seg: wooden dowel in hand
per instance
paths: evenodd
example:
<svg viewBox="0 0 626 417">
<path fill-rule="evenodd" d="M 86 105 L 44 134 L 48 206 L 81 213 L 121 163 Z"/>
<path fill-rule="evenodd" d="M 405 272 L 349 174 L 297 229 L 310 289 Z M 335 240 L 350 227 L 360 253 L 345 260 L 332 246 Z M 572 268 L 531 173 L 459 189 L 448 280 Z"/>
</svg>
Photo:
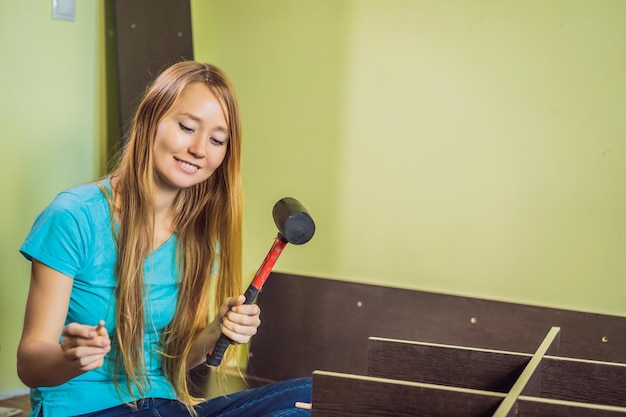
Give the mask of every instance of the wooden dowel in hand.
<svg viewBox="0 0 626 417">
<path fill-rule="evenodd" d="M 104 320 L 100 320 L 95 330 L 97 334 L 98 332 L 99 334 L 100 330 L 104 327 L 105 324 L 105 322 Z"/>
<path fill-rule="evenodd" d="M 296 408 L 305 409 L 312 409 L 312 404 L 310 403 L 300 402 L 296 402 L 295 405 Z"/>
</svg>

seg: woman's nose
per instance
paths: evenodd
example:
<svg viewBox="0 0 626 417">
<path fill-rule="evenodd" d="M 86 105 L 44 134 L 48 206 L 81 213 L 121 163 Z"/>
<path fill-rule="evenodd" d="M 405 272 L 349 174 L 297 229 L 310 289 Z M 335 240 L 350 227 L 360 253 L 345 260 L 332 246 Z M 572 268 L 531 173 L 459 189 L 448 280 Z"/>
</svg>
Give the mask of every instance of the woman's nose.
<svg viewBox="0 0 626 417">
<path fill-rule="evenodd" d="M 206 155 L 206 149 L 204 145 L 204 140 L 197 136 L 192 139 L 191 140 L 188 147 L 188 152 L 196 158 L 204 158 Z"/>
</svg>

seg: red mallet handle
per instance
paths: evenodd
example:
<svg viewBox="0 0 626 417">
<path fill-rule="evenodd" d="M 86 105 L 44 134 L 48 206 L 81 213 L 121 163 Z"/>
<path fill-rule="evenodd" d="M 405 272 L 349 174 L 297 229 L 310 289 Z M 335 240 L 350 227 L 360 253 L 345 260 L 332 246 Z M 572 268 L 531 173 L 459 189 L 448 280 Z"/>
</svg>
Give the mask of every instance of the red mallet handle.
<svg viewBox="0 0 626 417">
<path fill-rule="evenodd" d="M 255 300 L 258 294 L 283 250 L 287 242 L 283 241 L 279 234 L 276 238 L 271 248 L 248 288 L 244 294 L 246 298 L 244 304 L 252 304 Z M 222 333 L 220 337 L 212 350 L 207 356 L 207 364 L 214 366 L 219 366 L 228 347 L 233 341 Z"/>
<path fill-rule="evenodd" d="M 273 208 L 272 213 L 274 220 L 279 232 L 271 248 L 244 295 L 246 299 L 245 304 L 252 304 L 268 277 L 272 269 L 287 243 L 298 245 L 308 242 L 315 233 L 315 224 L 307 211 L 299 201 L 290 197 L 285 197 L 277 202 Z M 207 356 L 208 365 L 219 366 L 227 348 L 233 341 L 229 338 L 222 334 L 213 348 Z"/>
</svg>

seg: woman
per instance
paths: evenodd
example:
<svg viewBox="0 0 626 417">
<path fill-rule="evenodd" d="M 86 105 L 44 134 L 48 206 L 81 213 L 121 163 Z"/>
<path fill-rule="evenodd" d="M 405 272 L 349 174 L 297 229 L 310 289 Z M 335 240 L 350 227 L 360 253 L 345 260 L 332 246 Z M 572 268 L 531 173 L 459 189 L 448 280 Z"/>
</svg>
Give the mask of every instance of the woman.
<svg viewBox="0 0 626 417">
<path fill-rule="evenodd" d="M 215 66 L 189 61 L 175 64 L 162 73 L 149 88 L 136 113 L 130 136 L 117 168 L 101 180 L 62 192 L 39 216 L 20 250 L 33 264 L 23 332 L 18 349 L 18 375 L 31 389 L 32 416 L 179 416 L 221 416 L 308 415 L 306 411 L 294 408 L 296 401 L 310 402 L 311 381 L 307 378 L 280 383 L 208 401 L 192 397 L 187 382 L 188 371 L 202 363 L 222 332 L 236 343 L 248 343 L 260 324 L 258 305 L 243 305 L 241 278 L 242 203 L 240 173 L 241 125 L 235 94 L 225 74 Z"/>
</svg>

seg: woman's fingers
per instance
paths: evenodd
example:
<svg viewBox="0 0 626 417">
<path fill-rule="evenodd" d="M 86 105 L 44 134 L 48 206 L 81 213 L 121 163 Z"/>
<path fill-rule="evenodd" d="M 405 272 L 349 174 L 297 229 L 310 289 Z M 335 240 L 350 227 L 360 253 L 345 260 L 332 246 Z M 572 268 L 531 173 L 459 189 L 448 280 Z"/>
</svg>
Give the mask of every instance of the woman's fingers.
<svg viewBox="0 0 626 417">
<path fill-rule="evenodd" d="M 108 337 L 108 332 L 104 326 L 104 322 L 102 320 L 97 326 L 93 326 L 76 323 L 71 323 L 65 326 L 63 330 L 63 337 L 77 338 L 88 339 L 92 339 L 98 336 Z"/>
<path fill-rule="evenodd" d="M 104 362 L 105 353 L 86 354 L 86 352 L 84 352 L 75 360 L 79 363 L 81 371 L 85 372 L 91 370 L 96 369 L 102 366 Z"/>
<path fill-rule="evenodd" d="M 233 325 L 233 329 L 226 327 L 222 326 L 222 333 L 228 337 L 231 341 L 239 344 L 243 344 L 247 343 L 254 334 L 256 334 L 256 328 L 252 331 L 246 331 L 244 334 L 241 330 L 237 325 Z"/>
<path fill-rule="evenodd" d="M 255 335 L 261 322 L 260 317 L 260 308 L 254 304 L 250 304 L 248 305 L 238 305 L 231 308 L 223 317 L 222 328 L 223 333 L 232 340 L 238 343 L 247 343 L 251 337 Z"/>
<path fill-rule="evenodd" d="M 78 323 L 70 323 L 64 327 L 63 332 L 63 337 L 79 338 L 83 338 L 87 339 L 95 337 L 97 333 L 96 332 L 94 327 L 90 326 L 82 325 Z"/>
<path fill-rule="evenodd" d="M 76 323 L 69 323 L 63 330 L 63 337 L 60 342 L 65 359 L 69 361 L 78 363 L 80 370 L 84 372 L 97 368 L 103 365 L 104 357 L 111 349 L 110 340 L 103 321 L 96 326 L 83 325 Z"/>
<path fill-rule="evenodd" d="M 241 296 L 227 298 L 223 303 L 220 308 L 221 314 L 222 317 L 226 315 L 231 309 L 237 306 L 242 305 L 245 301 L 245 296 L 243 295 L 239 295 Z"/>
<path fill-rule="evenodd" d="M 110 351 L 110 346 L 103 347 L 81 346 L 74 346 L 72 347 L 68 347 L 63 350 L 66 360 L 71 361 L 79 361 L 81 365 L 85 365 L 93 361 L 95 357 L 102 357 Z"/>
</svg>

